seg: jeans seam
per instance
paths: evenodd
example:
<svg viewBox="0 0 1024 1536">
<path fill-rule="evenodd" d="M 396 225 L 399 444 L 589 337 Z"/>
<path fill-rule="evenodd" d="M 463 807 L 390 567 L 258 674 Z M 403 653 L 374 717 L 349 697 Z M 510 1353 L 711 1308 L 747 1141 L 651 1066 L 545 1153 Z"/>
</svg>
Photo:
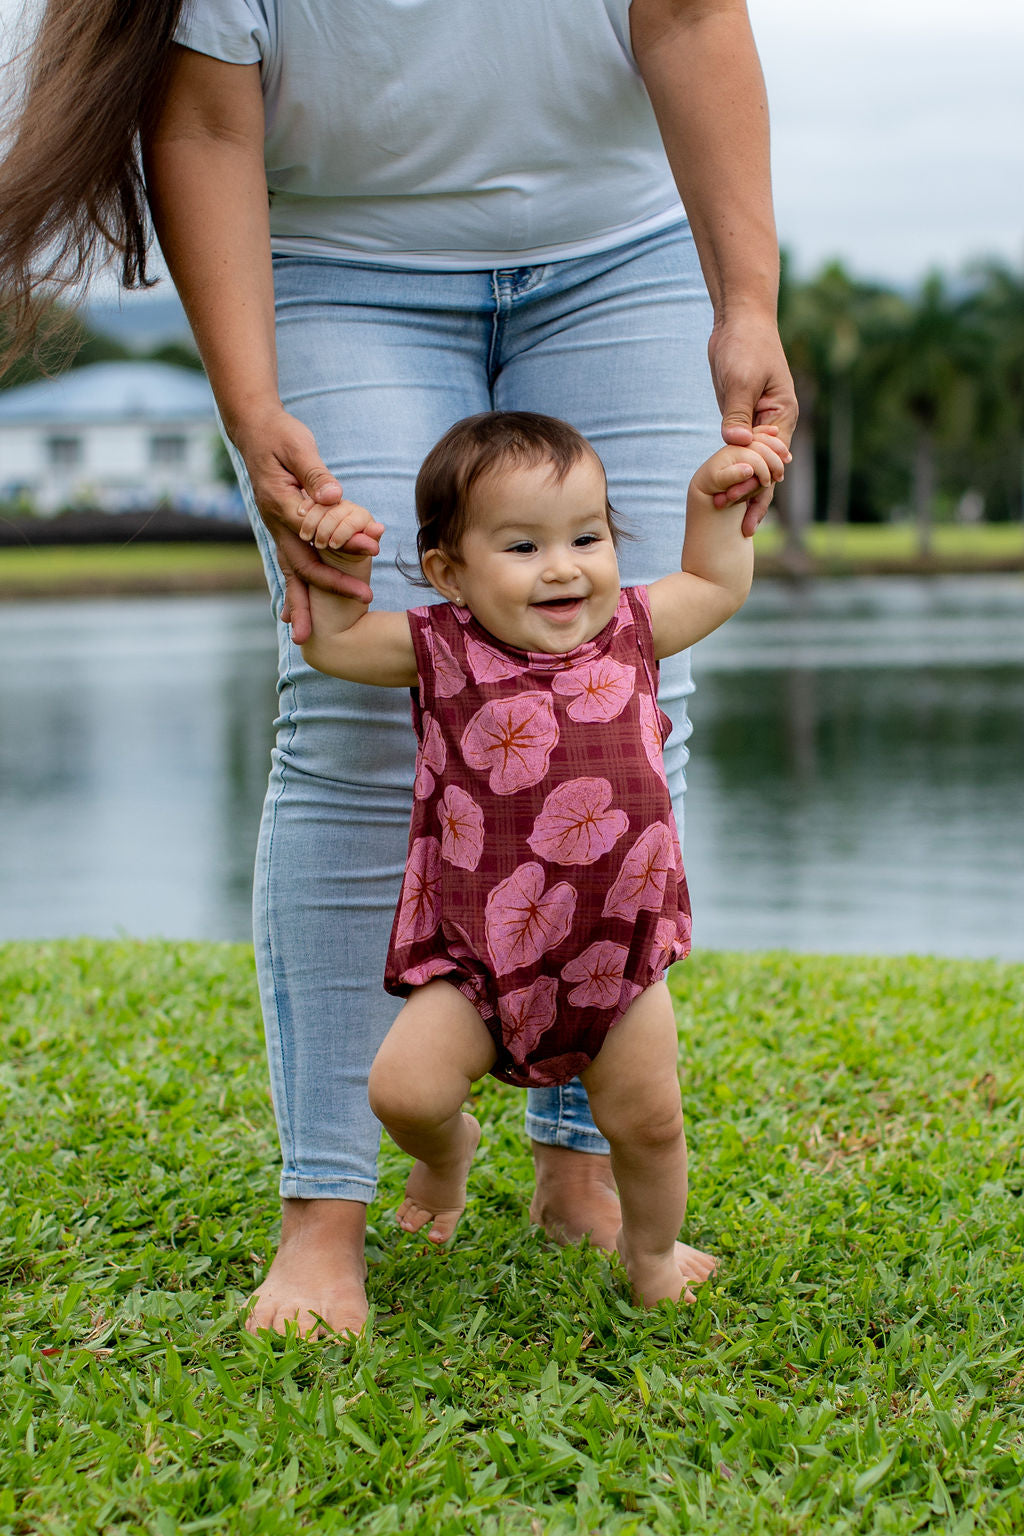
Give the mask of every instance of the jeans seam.
<svg viewBox="0 0 1024 1536">
<path fill-rule="evenodd" d="M 494 306 L 487 362 L 487 373 L 489 382 L 492 387 L 497 373 L 496 361 L 500 348 L 500 343 L 503 299 L 499 271 L 491 271 L 490 277 Z"/>
<path fill-rule="evenodd" d="M 288 1152 L 284 1162 L 295 1169 L 297 1164 L 292 1106 L 288 1089 L 288 1072 L 284 1070 L 285 1044 L 281 1021 L 281 999 L 270 909 L 270 896 L 272 884 L 268 874 L 263 915 L 268 960 L 274 992 L 274 1017 L 278 1040 L 279 1059 L 282 1064 L 281 1077 L 281 1089 L 288 1131 Z M 286 685 L 292 701 L 289 711 L 284 717 L 292 727 L 287 746 L 278 752 L 280 771 L 278 789 L 272 803 L 267 842 L 267 858 L 268 872 L 272 861 L 277 828 L 278 810 L 286 788 L 287 770 L 284 753 L 293 744 L 297 727 L 295 716 L 293 678 L 289 670 Z"/>
</svg>

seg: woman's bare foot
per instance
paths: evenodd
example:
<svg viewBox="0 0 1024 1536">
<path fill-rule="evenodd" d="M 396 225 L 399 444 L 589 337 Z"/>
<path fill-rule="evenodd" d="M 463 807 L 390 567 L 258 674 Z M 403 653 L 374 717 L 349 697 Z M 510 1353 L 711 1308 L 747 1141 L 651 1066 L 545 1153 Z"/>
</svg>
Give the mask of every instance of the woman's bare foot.
<svg viewBox="0 0 1024 1536">
<path fill-rule="evenodd" d="M 537 1187 L 530 1205 L 530 1218 L 555 1241 L 563 1245 L 574 1244 L 587 1237 L 592 1245 L 616 1253 L 622 1218 L 619 1200 L 608 1157 L 532 1142 Z M 714 1274 L 718 1264 L 712 1256 L 678 1241 L 675 1246 L 675 1258 L 682 1282 L 689 1286 L 700 1286 Z"/>
<path fill-rule="evenodd" d="M 632 1255 L 620 1230 L 617 1238 L 616 1247 L 627 1273 L 635 1299 L 644 1307 L 652 1307 L 664 1300 L 693 1304 L 696 1298 L 686 1282 L 675 1256 L 671 1253 L 662 1258 L 647 1257 L 639 1259 Z"/>
<path fill-rule="evenodd" d="M 467 1177 L 481 1137 L 481 1128 L 473 1115 L 462 1112 L 463 1138 L 457 1156 L 448 1168 L 434 1168 L 421 1161 L 415 1161 L 406 1184 L 405 1197 L 396 1214 L 397 1223 L 407 1232 L 414 1233 L 431 1224 L 425 1235 L 431 1242 L 442 1244 L 450 1239 L 465 1208 Z"/>
<path fill-rule="evenodd" d="M 364 1251 L 366 1205 L 359 1202 L 330 1199 L 303 1200 L 287 1199 L 282 1202 L 282 1230 L 280 1246 L 264 1280 L 250 1302 L 244 1325 L 251 1334 L 264 1330 L 284 1334 L 286 1323 L 295 1322 L 301 1337 L 318 1338 L 326 1333 L 359 1334 L 365 1325 L 368 1310 L 365 1289 L 366 1269 Z"/>
</svg>

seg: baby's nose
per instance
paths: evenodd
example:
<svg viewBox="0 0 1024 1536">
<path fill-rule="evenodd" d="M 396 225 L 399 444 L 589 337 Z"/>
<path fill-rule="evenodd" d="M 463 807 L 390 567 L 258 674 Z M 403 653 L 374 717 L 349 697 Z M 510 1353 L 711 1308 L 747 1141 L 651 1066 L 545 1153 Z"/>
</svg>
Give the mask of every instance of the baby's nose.
<svg viewBox="0 0 1024 1536">
<path fill-rule="evenodd" d="M 549 558 L 545 572 L 545 579 L 555 581 L 572 580 L 578 571 L 578 566 L 574 552 L 567 548 L 552 552 Z"/>
</svg>

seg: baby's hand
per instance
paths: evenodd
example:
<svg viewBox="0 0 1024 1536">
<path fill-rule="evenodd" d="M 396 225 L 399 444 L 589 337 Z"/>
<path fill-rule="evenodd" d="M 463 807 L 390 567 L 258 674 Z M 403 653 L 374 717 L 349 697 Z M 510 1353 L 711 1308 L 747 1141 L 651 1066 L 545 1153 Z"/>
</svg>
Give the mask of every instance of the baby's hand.
<svg viewBox="0 0 1024 1536">
<path fill-rule="evenodd" d="M 718 451 L 697 470 L 692 483 L 695 490 L 712 497 L 715 507 L 719 509 L 745 502 L 760 489 L 768 487 L 784 479 L 785 467 L 792 460 L 792 455 L 779 438 L 777 428 L 770 426 L 755 427 L 752 443 L 746 447 L 728 446 Z"/>
<path fill-rule="evenodd" d="M 299 536 L 318 550 L 343 551 L 347 555 L 360 558 L 379 554 L 379 539 L 385 528 L 366 509 L 345 499 L 335 505 L 324 506 L 306 501 L 299 510 L 304 514 Z"/>
</svg>

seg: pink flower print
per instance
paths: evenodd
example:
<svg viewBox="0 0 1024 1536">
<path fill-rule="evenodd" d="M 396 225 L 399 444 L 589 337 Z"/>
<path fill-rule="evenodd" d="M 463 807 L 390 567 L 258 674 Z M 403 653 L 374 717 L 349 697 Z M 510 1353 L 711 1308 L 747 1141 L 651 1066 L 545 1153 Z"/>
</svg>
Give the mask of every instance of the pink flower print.
<svg viewBox="0 0 1024 1536">
<path fill-rule="evenodd" d="M 645 829 L 627 853 L 614 882 L 607 894 L 602 910 L 603 915 L 620 917 L 634 922 L 640 909 L 657 910 L 662 904 L 666 882 L 670 873 L 674 873 L 675 865 L 671 831 L 667 825 L 657 822 Z"/>
<path fill-rule="evenodd" d="M 547 976 L 540 976 L 530 986 L 509 993 L 499 999 L 498 1009 L 502 1024 L 502 1039 L 514 1061 L 523 1063 L 542 1035 L 554 1023 L 556 1015 L 557 979 Z"/>
<path fill-rule="evenodd" d="M 524 665 L 467 635 L 465 641 L 466 657 L 472 677 L 476 683 L 498 682 L 523 673 L 527 669 Z"/>
<path fill-rule="evenodd" d="M 615 618 L 613 633 L 617 634 L 625 629 L 634 627 L 634 621 L 632 611 L 625 593 L 623 593 L 620 599 Z"/>
<path fill-rule="evenodd" d="M 640 738 L 649 762 L 660 779 L 667 785 L 667 779 L 663 755 L 663 738 L 661 720 L 661 713 L 654 698 L 643 690 L 638 697 Z"/>
<path fill-rule="evenodd" d="M 680 912 L 676 921 L 671 918 L 663 918 L 658 921 L 655 931 L 655 936 L 650 955 L 649 966 L 653 975 L 659 976 L 671 965 L 686 954 L 689 946 L 690 928 L 689 918 Z"/>
<path fill-rule="evenodd" d="M 518 693 L 510 699 L 488 701 L 474 714 L 463 732 L 460 745 L 464 759 L 470 767 L 489 774 L 490 789 L 497 794 L 510 794 L 539 782 L 546 774 L 552 751 L 558 740 L 559 731 L 550 697 L 541 691 Z"/>
<path fill-rule="evenodd" d="M 673 854 L 678 884 L 681 894 L 680 898 L 681 904 L 685 904 L 685 874 L 680 840 L 674 812 L 670 807 L 668 821 L 672 838 Z"/>
<path fill-rule="evenodd" d="M 612 1021 L 612 1025 L 617 1024 L 631 1005 L 641 993 L 646 989 L 635 982 L 628 982 L 623 985 L 620 995 L 619 1005 L 620 1011 L 615 1020 Z"/>
<path fill-rule="evenodd" d="M 417 764 L 416 773 L 414 781 L 414 797 L 421 800 L 429 798 L 435 786 L 435 780 L 433 775 L 420 758 Z"/>
<path fill-rule="evenodd" d="M 591 1064 L 591 1058 L 580 1051 L 548 1059 L 539 1063 L 532 1064 L 527 1068 L 529 1084 L 538 1086 L 555 1085 L 563 1085 L 569 1083 Z"/>
<path fill-rule="evenodd" d="M 436 837 L 416 838 L 409 852 L 401 895 L 395 938 L 397 947 L 405 946 L 428 937 L 436 930 L 440 922 L 440 875 L 441 847 Z"/>
<path fill-rule="evenodd" d="M 544 891 L 545 871 L 539 863 L 527 862 L 517 867 L 511 875 L 494 887 L 487 897 L 484 922 L 486 942 L 496 975 L 503 975 L 532 964 L 545 952 L 556 947 L 569 933 L 576 904 L 576 891 L 565 881 Z"/>
<path fill-rule="evenodd" d="M 549 862 L 566 865 L 587 865 L 593 863 L 609 851 L 628 828 L 629 818 L 622 810 L 609 808 L 613 789 L 605 778 L 580 778 L 560 784 L 548 794 L 527 841 L 533 852 Z"/>
<path fill-rule="evenodd" d="M 606 655 L 590 663 L 577 665 L 555 676 L 552 685 L 555 692 L 571 697 L 572 701 L 567 707 L 568 716 L 576 722 L 606 722 L 618 717 L 632 696 L 636 681 L 635 668 L 620 663 Z"/>
<path fill-rule="evenodd" d="M 429 797 L 435 786 L 434 774 L 442 772 L 446 764 L 446 747 L 441 730 L 436 720 L 429 712 L 425 712 L 423 737 L 418 756 L 416 776 L 414 784 L 414 796 L 419 799 L 425 799 Z"/>
<path fill-rule="evenodd" d="M 449 785 L 438 807 L 438 815 L 441 826 L 441 855 L 451 865 L 467 870 L 475 870 L 479 863 L 484 843 L 484 816 L 481 807 L 470 795 L 456 785 Z"/>
<path fill-rule="evenodd" d="M 471 939 L 464 927 L 452 920 L 444 920 L 443 931 L 449 954 L 453 957 L 474 959 L 476 955 Z"/>
<path fill-rule="evenodd" d="M 442 636 L 430 628 L 424 630 L 433 665 L 434 689 L 439 698 L 450 698 L 462 691 L 466 684 L 466 679 L 451 649 Z"/>
<path fill-rule="evenodd" d="M 451 974 L 455 968 L 450 957 L 435 956 L 418 965 L 407 968 L 402 971 L 399 979 L 403 985 L 416 986 L 424 985 L 428 981 L 438 977 Z"/>
<path fill-rule="evenodd" d="M 613 1008 L 619 1002 L 628 952 L 626 947 L 607 940 L 602 940 L 592 944 L 564 967 L 561 974 L 564 981 L 581 983 L 567 996 L 570 1006 L 580 1008 L 591 1007 L 599 1009 Z"/>
</svg>

